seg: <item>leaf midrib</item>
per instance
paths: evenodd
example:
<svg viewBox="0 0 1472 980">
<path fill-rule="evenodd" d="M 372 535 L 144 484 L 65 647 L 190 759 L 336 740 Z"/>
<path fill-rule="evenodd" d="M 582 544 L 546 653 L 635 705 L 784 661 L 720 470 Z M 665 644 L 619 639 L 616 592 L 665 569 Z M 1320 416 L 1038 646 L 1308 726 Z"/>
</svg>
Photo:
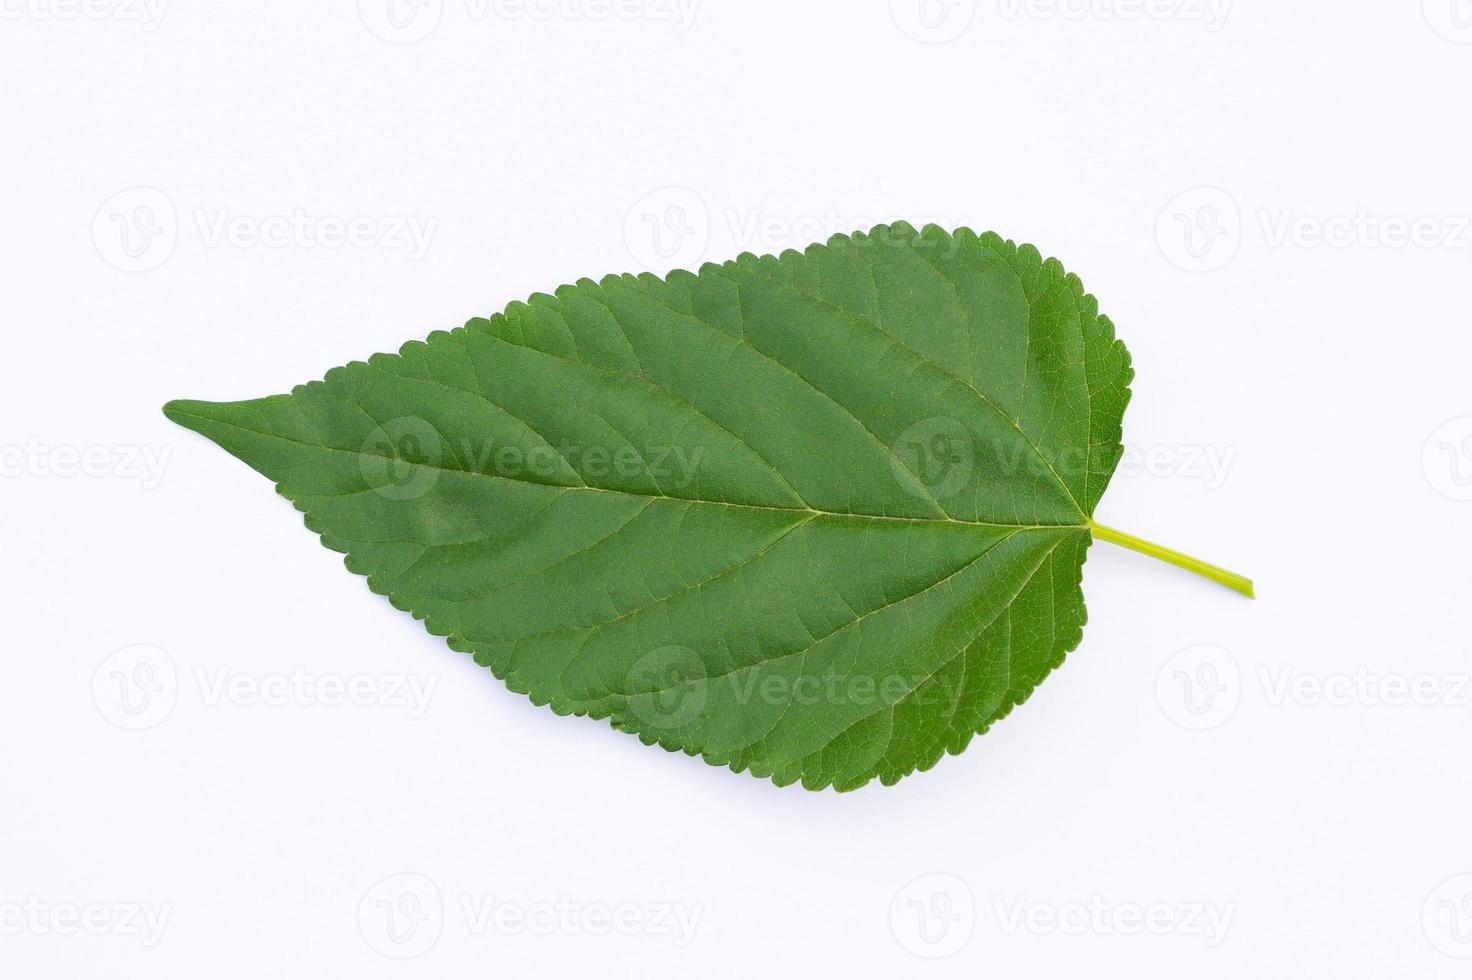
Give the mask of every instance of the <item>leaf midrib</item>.
<svg viewBox="0 0 1472 980">
<path fill-rule="evenodd" d="M 456 468 L 410 460 L 385 454 L 344 449 L 263 431 L 235 422 L 176 408 L 170 410 L 175 418 L 189 418 L 317 450 L 356 457 L 389 460 L 437 472 L 496 480 L 525 485 L 560 489 L 570 492 L 598 492 L 645 499 L 658 499 L 800 515 L 805 514 L 827 517 L 893 521 L 912 525 L 953 524 L 962 526 L 1025 530 L 1088 530 L 1089 524 L 1019 523 L 963 520 L 952 517 L 911 517 L 825 510 L 811 507 L 787 507 L 648 493 L 586 485 L 576 486 L 519 479 L 504 475 Z"/>
</svg>

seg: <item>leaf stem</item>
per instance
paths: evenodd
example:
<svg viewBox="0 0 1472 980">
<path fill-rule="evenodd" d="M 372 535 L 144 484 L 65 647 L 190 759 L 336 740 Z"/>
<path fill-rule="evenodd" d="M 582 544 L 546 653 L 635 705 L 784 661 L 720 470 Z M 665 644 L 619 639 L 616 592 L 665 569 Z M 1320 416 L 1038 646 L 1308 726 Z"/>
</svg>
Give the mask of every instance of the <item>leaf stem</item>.
<svg viewBox="0 0 1472 980">
<path fill-rule="evenodd" d="M 1234 590 L 1250 598 L 1255 598 L 1253 581 L 1246 577 L 1127 533 L 1100 524 L 1091 520 L 1090 529 L 1093 536 L 1191 571 Z"/>
</svg>

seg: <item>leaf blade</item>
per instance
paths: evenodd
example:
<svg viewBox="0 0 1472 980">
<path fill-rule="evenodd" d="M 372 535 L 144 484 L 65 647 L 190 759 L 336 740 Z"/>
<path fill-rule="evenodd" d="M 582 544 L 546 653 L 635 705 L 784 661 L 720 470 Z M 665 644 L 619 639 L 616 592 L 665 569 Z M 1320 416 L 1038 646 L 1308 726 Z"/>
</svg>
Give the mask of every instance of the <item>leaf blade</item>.
<svg viewBox="0 0 1472 980">
<path fill-rule="evenodd" d="M 1021 703 L 1079 641 L 1085 616 L 1079 582 L 1093 508 L 1112 473 L 1131 372 L 1127 354 L 1075 276 L 995 236 L 894 225 L 780 257 L 749 256 L 693 273 L 583 280 L 458 329 L 340 369 L 287 395 L 234 403 L 173 402 L 165 411 L 273 479 L 350 568 L 518 691 L 558 711 L 609 719 L 618 730 L 780 783 L 846 789 L 928 768 Z"/>
</svg>

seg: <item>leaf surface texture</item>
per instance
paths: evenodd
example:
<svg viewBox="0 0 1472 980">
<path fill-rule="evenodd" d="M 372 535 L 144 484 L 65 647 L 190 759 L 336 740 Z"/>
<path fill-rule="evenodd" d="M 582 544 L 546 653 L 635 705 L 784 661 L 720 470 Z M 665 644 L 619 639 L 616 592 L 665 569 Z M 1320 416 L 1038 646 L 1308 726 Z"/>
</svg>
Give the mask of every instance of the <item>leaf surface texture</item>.
<svg viewBox="0 0 1472 980">
<path fill-rule="evenodd" d="M 851 789 L 877 778 L 887 784 L 961 749 L 1026 697 L 1080 640 L 1085 614 L 1080 582 L 1091 517 L 1120 453 L 1120 426 L 1132 374 L 1127 353 L 1077 278 L 1033 249 L 994 236 L 896 224 L 780 256 L 748 256 L 693 272 L 584 280 L 365 362 L 353 362 L 287 394 L 237 402 L 172 401 L 165 411 L 269 477 L 353 572 L 504 681 L 555 712 L 600 717 L 646 741 L 786 784 Z"/>
</svg>

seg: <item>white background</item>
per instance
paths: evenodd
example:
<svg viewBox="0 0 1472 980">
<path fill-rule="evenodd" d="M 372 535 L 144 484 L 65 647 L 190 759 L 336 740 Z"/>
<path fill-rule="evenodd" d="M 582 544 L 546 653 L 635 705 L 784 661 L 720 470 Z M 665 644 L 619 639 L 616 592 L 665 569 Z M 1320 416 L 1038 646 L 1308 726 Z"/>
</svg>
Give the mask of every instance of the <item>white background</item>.
<svg viewBox="0 0 1472 980">
<path fill-rule="evenodd" d="M 1472 5 L 1462 0 L 1274 0 L 1032 3 L 919 0 L 703 0 L 692 9 L 643 0 L 608 9 L 430 0 L 390 22 L 388 0 L 247 3 L 0 0 L 0 357 L 0 594 L 5 608 L 0 718 L 0 974 L 18 977 L 874 976 L 1465 977 L 1472 951 L 1472 710 L 1467 533 L 1472 530 L 1471 213 Z M 895 217 L 993 229 L 1063 258 L 1113 316 L 1138 371 L 1124 430 L 1136 464 L 1111 486 L 1097 517 L 1256 576 L 1257 603 L 1103 543 L 1085 568 L 1090 620 L 1081 649 L 1012 717 L 931 772 L 846 795 L 784 790 L 531 706 L 366 589 L 255 473 L 159 414 L 165 399 L 263 396 L 577 277 L 781 249 Z M 581 917 L 517 930 L 509 917 L 560 903 Z M 323 704 L 331 684 L 357 681 L 373 704 Z M 363 240 L 327 248 L 318 235 L 354 218 Z M 586 928 L 621 908 L 636 935 Z M 296 670 L 312 684 L 277 699 L 272 684 Z M 433 686 L 419 705 L 391 689 L 407 680 Z M 699 916 L 692 933 L 672 931 L 669 910 Z M 1131 915 L 1158 916 L 1158 935 L 1132 927 Z M 1193 909 L 1229 916 L 1224 934 Z"/>
</svg>

